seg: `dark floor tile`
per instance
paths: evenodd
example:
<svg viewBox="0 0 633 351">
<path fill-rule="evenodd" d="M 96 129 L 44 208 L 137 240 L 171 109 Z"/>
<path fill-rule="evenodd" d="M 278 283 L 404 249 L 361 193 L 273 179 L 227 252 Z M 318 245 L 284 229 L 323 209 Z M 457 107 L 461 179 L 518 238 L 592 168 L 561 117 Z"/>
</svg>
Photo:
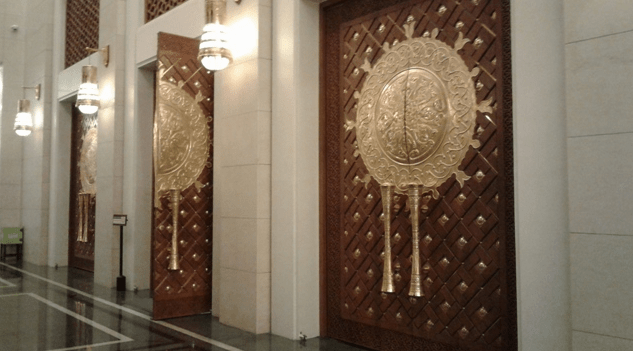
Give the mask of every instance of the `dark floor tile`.
<svg viewBox="0 0 633 351">
<path fill-rule="evenodd" d="M 164 322 L 200 335 L 202 339 L 181 333 L 171 328 L 110 306 L 82 293 L 92 294 L 96 297 L 150 316 L 153 303 L 148 290 L 133 292 L 120 292 L 94 284 L 92 273 L 64 267 L 54 268 L 19 262 L 11 265 L 68 287 L 58 286 L 0 264 L 0 278 L 17 286 L 9 288 L 0 282 L 0 350 L 33 350 L 86 345 L 90 343 L 113 342 L 117 343 L 97 347 L 96 350 L 117 350 L 121 351 L 144 350 L 196 350 L 227 351 L 222 348 L 205 342 L 204 337 L 246 351 L 356 351 L 367 350 L 326 338 L 313 338 L 302 343 L 271 334 L 256 335 L 222 324 L 210 314 L 170 319 Z M 16 299 L 8 296 L 20 293 L 33 293 L 63 308 L 83 316 L 101 326 L 134 340 L 122 342 L 99 329 L 38 301 L 33 302 L 23 296 Z M 6 322 L 16 318 L 22 320 L 23 324 Z M 19 300 L 19 309 L 12 308 L 13 304 Z"/>
</svg>

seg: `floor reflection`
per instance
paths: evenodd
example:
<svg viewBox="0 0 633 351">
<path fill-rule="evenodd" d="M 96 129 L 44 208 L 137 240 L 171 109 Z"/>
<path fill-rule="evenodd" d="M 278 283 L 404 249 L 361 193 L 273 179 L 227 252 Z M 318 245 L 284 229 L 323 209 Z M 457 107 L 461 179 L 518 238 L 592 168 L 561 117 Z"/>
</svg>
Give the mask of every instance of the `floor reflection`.
<svg viewBox="0 0 633 351">
<path fill-rule="evenodd" d="M 92 273 L 66 267 L 57 269 L 17 262 L 7 264 L 0 261 L 0 350 L 130 350 L 199 350 L 226 351 L 321 350 L 344 351 L 366 350 L 328 339 L 314 338 L 303 343 L 268 334 L 257 335 L 220 324 L 217 319 L 208 314 L 161 321 L 151 321 L 152 302 L 149 291 L 119 292 L 93 284 Z"/>
</svg>

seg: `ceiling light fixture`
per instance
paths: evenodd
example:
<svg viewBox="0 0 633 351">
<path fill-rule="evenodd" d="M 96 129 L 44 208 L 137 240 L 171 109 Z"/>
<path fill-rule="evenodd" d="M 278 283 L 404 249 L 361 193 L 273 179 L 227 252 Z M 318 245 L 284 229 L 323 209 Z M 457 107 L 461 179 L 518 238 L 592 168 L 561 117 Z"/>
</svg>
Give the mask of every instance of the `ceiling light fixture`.
<svg viewBox="0 0 633 351">
<path fill-rule="evenodd" d="M 30 111 L 30 100 L 26 99 L 19 99 L 18 102 L 18 112 L 17 112 L 14 124 L 14 129 L 15 133 L 19 136 L 26 136 L 30 135 L 33 129 L 33 124 L 32 115 Z M 30 89 L 35 89 L 35 99 L 39 101 L 40 97 L 41 85 L 39 84 L 34 87 L 23 87 L 23 90 Z"/>
<path fill-rule="evenodd" d="M 89 65 L 83 66 L 82 69 L 82 77 L 77 96 L 76 104 L 75 106 L 84 114 L 93 114 L 97 112 L 100 106 L 100 97 L 97 78 L 97 67 L 90 64 L 90 57 L 89 60 Z M 87 51 L 92 52 L 99 52 L 102 54 L 104 67 L 107 67 L 109 63 L 109 45 L 101 49 L 86 48 Z"/>
<path fill-rule="evenodd" d="M 227 67 L 233 60 L 231 52 L 229 48 L 229 37 L 228 28 L 224 25 L 226 14 L 226 0 L 206 0 L 205 4 L 206 10 L 206 24 L 203 29 L 203 33 L 201 37 L 200 42 L 198 58 L 206 69 L 213 71 L 218 71 Z M 234 0 L 238 4 L 242 1 Z"/>
</svg>

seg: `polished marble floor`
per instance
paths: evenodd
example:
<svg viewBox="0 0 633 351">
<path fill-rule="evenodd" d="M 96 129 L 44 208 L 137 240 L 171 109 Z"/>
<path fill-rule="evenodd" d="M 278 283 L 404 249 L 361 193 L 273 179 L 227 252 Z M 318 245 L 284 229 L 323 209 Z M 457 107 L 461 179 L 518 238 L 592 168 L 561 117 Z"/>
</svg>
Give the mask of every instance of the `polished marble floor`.
<svg viewBox="0 0 633 351">
<path fill-rule="evenodd" d="M 306 350 L 359 351 L 363 349 L 326 338 L 312 338 L 302 343 L 269 334 L 257 335 L 223 325 L 209 314 L 159 321 L 151 321 L 152 302 L 148 291 L 130 292 L 120 292 L 93 284 L 92 273 L 65 267 L 56 269 L 8 260 L 0 263 L 0 351 L 29 350 L 180 350 L 251 351 Z"/>
</svg>

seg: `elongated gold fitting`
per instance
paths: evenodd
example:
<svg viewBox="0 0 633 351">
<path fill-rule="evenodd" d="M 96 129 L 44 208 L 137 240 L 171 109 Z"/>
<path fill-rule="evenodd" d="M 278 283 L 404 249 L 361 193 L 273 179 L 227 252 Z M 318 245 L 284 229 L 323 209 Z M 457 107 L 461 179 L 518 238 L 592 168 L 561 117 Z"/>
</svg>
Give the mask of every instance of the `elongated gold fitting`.
<svg viewBox="0 0 633 351">
<path fill-rule="evenodd" d="M 393 193 L 394 186 L 390 185 L 382 185 L 381 188 L 383 211 L 384 226 L 385 230 L 384 237 L 385 251 L 383 269 L 383 276 L 381 292 L 392 293 L 395 291 L 391 260 L 392 262 L 391 253 L 390 232 L 391 212 Z"/>
<path fill-rule="evenodd" d="M 79 202 L 78 206 L 79 210 L 79 221 L 77 230 L 78 230 L 76 242 L 83 242 L 83 232 L 84 224 L 83 226 L 84 214 L 84 198 L 83 194 L 80 193 L 78 197 L 78 202 Z"/>
<path fill-rule="evenodd" d="M 178 219 L 179 213 L 180 191 L 177 189 L 171 189 L 170 192 L 172 207 L 173 229 L 171 250 L 169 263 L 168 270 L 178 270 L 180 269 L 178 253 Z"/>
<path fill-rule="evenodd" d="M 83 223 L 84 227 L 83 234 L 83 242 L 88 242 L 88 237 L 90 217 L 90 212 L 92 201 L 94 194 L 89 193 L 85 193 L 84 196 L 84 207 L 85 205 L 84 214 L 84 218 Z"/>
<path fill-rule="evenodd" d="M 408 193 L 410 205 L 412 232 L 412 267 L 409 296 L 421 297 L 424 296 L 421 284 L 420 262 L 419 241 L 419 220 L 420 194 L 420 185 L 410 185 L 408 189 Z"/>
</svg>

